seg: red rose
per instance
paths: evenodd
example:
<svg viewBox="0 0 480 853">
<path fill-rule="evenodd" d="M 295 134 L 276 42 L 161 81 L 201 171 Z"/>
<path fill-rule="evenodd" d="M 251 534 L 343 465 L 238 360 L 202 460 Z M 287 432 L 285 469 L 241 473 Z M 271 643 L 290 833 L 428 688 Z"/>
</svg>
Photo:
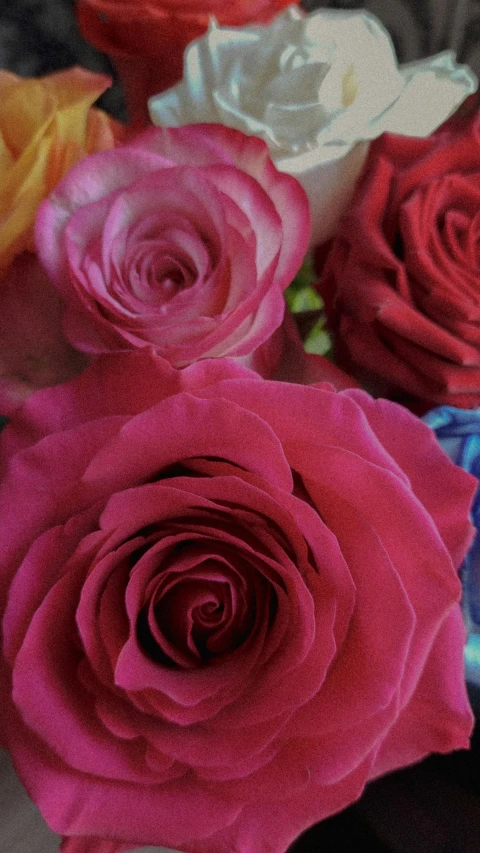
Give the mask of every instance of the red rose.
<svg viewBox="0 0 480 853">
<path fill-rule="evenodd" d="M 303 829 L 357 799 L 368 779 L 436 752 L 467 746 L 472 723 L 463 677 L 463 628 L 459 606 L 460 586 L 456 571 L 472 536 L 468 513 L 475 481 L 446 458 L 429 428 L 404 409 L 356 390 L 335 393 L 330 386 L 310 387 L 265 381 L 228 360 L 201 362 L 178 373 L 148 351 L 103 357 L 72 383 L 35 393 L 1 434 L 5 472 L 0 490 L 2 652 L 0 670 L 3 734 L 18 773 L 50 826 L 67 837 L 64 852 L 110 851 L 158 843 L 192 853 L 281 853 Z"/>
<path fill-rule="evenodd" d="M 282 9 L 299 0 L 192 0 L 185 2 L 181 0 L 76 0 L 77 19 L 84 36 L 98 49 L 108 54 L 114 59 L 123 81 L 131 120 L 140 125 L 149 124 L 147 101 L 149 97 L 178 82 L 182 76 L 184 50 L 190 42 L 204 33 L 212 16 L 222 25 L 241 26 L 250 23 L 268 22 Z"/>
<path fill-rule="evenodd" d="M 468 408 L 480 405 L 480 252 L 480 115 L 472 119 L 453 120 L 425 141 L 386 135 L 373 144 L 364 175 L 350 208 L 344 218 L 323 271 L 320 288 L 325 297 L 336 336 L 338 362 L 361 379 L 372 382 L 389 396 L 407 395 L 428 408 L 438 403 Z"/>
</svg>

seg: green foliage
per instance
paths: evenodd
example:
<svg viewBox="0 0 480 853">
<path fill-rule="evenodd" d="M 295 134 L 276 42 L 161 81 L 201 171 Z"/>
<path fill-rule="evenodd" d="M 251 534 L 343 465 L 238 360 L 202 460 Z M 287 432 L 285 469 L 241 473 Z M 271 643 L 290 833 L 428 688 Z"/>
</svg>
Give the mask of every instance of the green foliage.
<svg viewBox="0 0 480 853">
<path fill-rule="evenodd" d="M 300 331 L 303 325 L 301 315 L 313 314 L 316 318 L 313 325 L 309 324 L 308 331 L 302 337 L 306 352 L 324 356 L 330 351 L 332 343 L 330 336 L 326 328 L 326 318 L 323 312 L 324 303 L 320 296 L 315 289 L 313 285 L 316 279 L 312 257 L 309 252 L 305 258 L 300 269 L 292 283 L 285 292 L 286 303 L 292 314 L 296 315 Z"/>
<path fill-rule="evenodd" d="M 309 252 L 305 258 L 300 269 L 291 284 L 285 292 L 286 301 L 288 307 L 293 314 L 315 310 L 319 310 L 323 308 L 323 301 L 314 288 L 313 283 L 316 277 L 313 265 L 313 260 Z"/>
<path fill-rule="evenodd" d="M 324 315 L 322 315 L 310 330 L 307 335 L 304 341 L 304 348 L 306 352 L 324 356 L 330 351 L 332 344 L 331 337 L 325 327 L 326 319 Z"/>
</svg>

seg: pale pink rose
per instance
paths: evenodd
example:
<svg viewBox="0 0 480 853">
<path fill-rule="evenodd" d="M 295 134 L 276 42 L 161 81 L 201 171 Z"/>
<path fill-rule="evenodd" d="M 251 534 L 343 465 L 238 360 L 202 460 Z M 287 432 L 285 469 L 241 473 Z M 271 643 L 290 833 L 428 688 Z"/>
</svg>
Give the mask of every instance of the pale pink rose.
<svg viewBox="0 0 480 853">
<path fill-rule="evenodd" d="M 76 348 L 92 353 L 149 346 L 179 368 L 202 358 L 224 356 L 249 357 L 280 327 L 284 313 L 284 291 L 302 263 L 309 237 L 309 213 L 306 195 L 296 180 L 275 170 L 264 142 L 220 126 L 203 125 L 171 129 L 151 129 L 123 147 L 89 157 L 73 168 L 40 209 L 35 227 L 39 256 L 65 303 L 65 335 Z"/>
<path fill-rule="evenodd" d="M 88 359 L 81 353 L 73 349 L 65 339 L 61 327 L 61 302 L 59 296 L 33 254 L 23 253 L 14 260 L 0 288 L 0 414 L 8 416 L 34 391 L 40 388 L 61 383 L 81 372 L 88 365 Z"/>
<path fill-rule="evenodd" d="M 356 389 L 343 391 L 262 380 L 230 359 L 208 360 L 177 372 L 150 351 L 101 356 L 73 382 L 35 393 L 0 435 L 4 473 L 0 488 L 0 613 L 3 617 L 0 687 L 2 733 L 20 777 L 50 826 L 65 836 L 64 853 L 109 853 L 145 845 L 161 845 L 193 853 L 282 853 L 302 830 L 353 802 L 370 778 L 437 752 L 467 747 L 472 721 L 463 675 L 464 632 L 458 601 L 462 590 L 456 572 L 473 535 L 468 513 L 476 481 L 449 461 L 429 428 L 405 409 Z"/>
</svg>

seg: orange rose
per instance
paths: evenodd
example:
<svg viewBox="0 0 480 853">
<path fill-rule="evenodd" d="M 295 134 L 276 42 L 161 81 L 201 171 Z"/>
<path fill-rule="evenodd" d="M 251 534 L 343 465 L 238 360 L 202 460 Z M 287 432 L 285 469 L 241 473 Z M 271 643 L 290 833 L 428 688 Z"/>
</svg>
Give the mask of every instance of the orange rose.
<svg viewBox="0 0 480 853">
<path fill-rule="evenodd" d="M 4 275 L 14 258 L 25 250 L 33 250 L 32 227 L 39 204 L 47 196 L 75 162 L 92 152 L 112 147 L 115 141 L 116 123 L 100 110 L 89 108 L 112 82 L 107 76 L 92 73 L 79 68 L 74 68 L 37 79 L 24 79 L 6 71 L 0 71 L 0 207 L 2 214 L 0 221 L 0 276 Z"/>
<path fill-rule="evenodd" d="M 279 11 L 299 0 L 77 0 L 77 19 L 84 36 L 98 49 L 113 57 L 123 83 L 131 119 L 136 125 L 149 124 L 147 98 L 173 85 L 181 79 L 183 67 L 183 52 L 188 44 L 207 30 L 209 20 L 213 15 L 221 25 L 240 26 L 250 23 L 269 22 Z"/>
</svg>

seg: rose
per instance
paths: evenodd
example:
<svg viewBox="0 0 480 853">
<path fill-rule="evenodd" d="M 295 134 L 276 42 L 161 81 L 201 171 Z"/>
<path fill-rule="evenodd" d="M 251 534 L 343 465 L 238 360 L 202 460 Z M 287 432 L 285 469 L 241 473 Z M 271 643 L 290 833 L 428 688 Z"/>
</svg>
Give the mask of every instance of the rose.
<svg viewBox="0 0 480 853">
<path fill-rule="evenodd" d="M 480 478 L 480 409 L 468 411 L 446 406 L 442 406 L 432 410 L 425 415 L 424 420 L 435 432 L 441 446 L 455 463 L 471 473 L 478 479 Z M 464 562 L 461 573 L 463 592 L 462 608 L 468 633 L 468 639 L 465 651 L 466 677 L 469 682 L 480 687 L 480 536 L 480 495 L 478 489 L 472 508 L 472 518 L 477 530 L 476 538 Z"/>
<path fill-rule="evenodd" d="M 266 850 L 282 853 L 300 831 L 356 799 L 368 779 L 435 752 L 466 746 L 472 722 L 463 679 L 463 627 L 457 603 L 461 588 L 455 571 L 470 541 L 468 514 L 474 479 L 450 463 L 429 429 L 405 409 L 355 390 L 336 393 L 328 386 L 308 387 L 262 380 L 228 359 L 200 362 L 177 373 L 148 350 L 100 358 L 72 383 L 35 393 L 1 433 L 4 474 L 0 488 L 2 653 L 0 675 L 3 735 L 19 775 L 51 827 L 68 837 L 64 852 L 114 850 L 159 843 L 191 853 Z"/>
<path fill-rule="evenodd" d="M 26 252 L 14 259 L 0 289 L 0 415 L 8 416 L 36 389 L 65 381 L 83 370 L 88 363 L 85 356 L 72 348 L 66 341 L 61 331 L 61 309 L 60 298 L 33 254 Z"/>
<path fill-rule="evenodd" d="M 92 104 L 111 83 L 108 77 L 76 68 L 35 79 L 23 79 L 5 71 L 0 71 L 0 207 L 3 215 L 0 224 L 0 275 L 4 275 L 14 257 L 23 251 L 33 249 L 32 228 L 38 206 L 75 162 L 90 153 L 112 147 L 120 131 L 115 122 L 100 110 L 90 108 Z"/>
<path fill-rule="evenodd" d="M 183 53 L 189 42 L 201 35 L 207 28 L 210 16 L 214 15 L 222 23 L 240 27 L 248 22 L 268 21 L 291 0 L 200 0 L 111 0 L 77 0 L 76 9 L 78 23 L 85 37 L 99 49 L 113 58 L 123 81 L 131 118 L 136 124 L 148 124 L 147 100 L 149 96 L 175 83 L 181 78 Z"/>
<path fill-rule="evenodd" d="M 417 141 L 386 135 L 373 146 L 363 180 L 342 223 L 322 273 L 320 285 L 332 326 L 337 332 L 337 360 L 361 379 L 372 381 L 385 395 L 418 401 L 424 410 L 437 402 L 469 408 L 480 403 L 480 356 L 478 286 L 480 267 L 477 249 L 480 164 L 480 116 L 451 123 L 427 140 Z"/>
<path fill-rule="evenodd" d="M 66 303 L 65 333 L 73 345 L 84 351 L 97 352 L 151 345 L 177 367 L 207 356 L 250 356 L 280 326 L 284 312 L 284 290 L 297 272 L 306 250 L 309 230 L 308 202 L 298 182 L 274 169 L 264 142 L 222 127 L 197 127 L 176 129 L 150 129 L 127 146 L 92 156 L 74 167 L 39 211 L 36 226 L 37 247 L 40 259 Z"/>
<path fill-rule="evenodd" d="M 478 84 L 475 77 L 467 68 L 455 65 L 453 53 L 447 52 L 426 60 L 398 67 L 391 39 L 381 23 L 369 12 L 320 10 L 307 15 L 292 6 L 267 26 L 250 26 L 240 29 L 220 27 L 213 21 L 206 36 L 191 44 L 185 54 L 183 79 L 177 86 L 149 101 L 150 113 L 154 124 L 179 125 L 200 122 L 217 122 L 264 138 L 279 169 L 296 176 L 307 192 L 312 210 L 312 244 L 319 243 L 332 236 L 342 212 L 346 209 L 368 149 L 368 141 L 386 131 L 424 137 L 432 132 Z"/>
</svg>

